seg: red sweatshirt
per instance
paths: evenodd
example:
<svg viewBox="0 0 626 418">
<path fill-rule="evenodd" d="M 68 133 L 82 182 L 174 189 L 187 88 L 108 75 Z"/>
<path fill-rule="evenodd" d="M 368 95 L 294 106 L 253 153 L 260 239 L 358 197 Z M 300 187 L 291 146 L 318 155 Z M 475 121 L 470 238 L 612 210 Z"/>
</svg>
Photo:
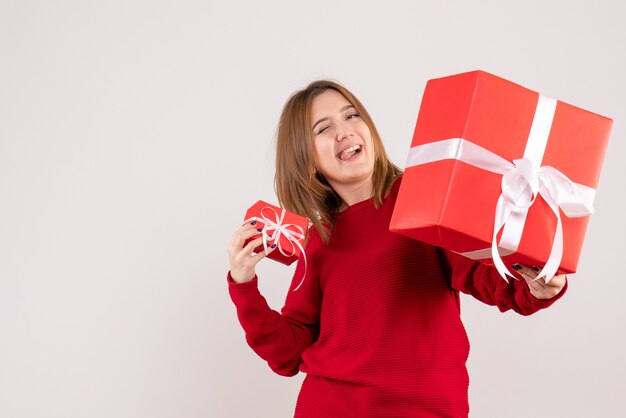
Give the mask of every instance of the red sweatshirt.
<svg viewBox="0 0 626 418">
<path fill-rule="evenodd" d="M 291 291 L 300 281 L 305 268 L 302 259 L 298 262 L 291 287 L 281 313 L 271 310 L 257 288 L 257 278 L 239 285 L 229 280 L 229 290 L 249 345 L 278 374 L 292 376 L 301 371 L 307 374 L 298 397 L 295 414 L 299 418 L 389 417 L 468 417 L 468 380 L 466 366 L 469 350 L 469 342 L 460 318 L 459 291 L 469 294 L 481 301 L 505 311 L 511 309 L 525 316 L 549 306 L 565 293 L 565 288 L 552 300 L 538 300 L 531 295 L 525 282 L 512 280 L 509 285 L 500 277 L 495 269 L 427 244 L 389 232 L 388 228 L 400 181 L 396 181 L 391 193 L 378 210 L 370 200 L 357 203 L 337 215 L 335 228 L 328 245 L 324 245 L 315 230 L 311 231 L 306 250 L 308 261 L 305 281 L 299 290 Z"/>
</svg>

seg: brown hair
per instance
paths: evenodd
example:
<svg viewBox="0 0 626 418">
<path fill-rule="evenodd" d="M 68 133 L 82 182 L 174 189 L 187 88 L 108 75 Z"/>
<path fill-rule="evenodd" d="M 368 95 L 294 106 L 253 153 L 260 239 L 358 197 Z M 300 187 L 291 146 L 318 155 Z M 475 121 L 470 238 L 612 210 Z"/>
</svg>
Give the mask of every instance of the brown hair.
<svg viewBox="0 0 626 418">
<path fill-rule="evenodd" d="M 281 206 L 290 211 L 309 218 L 325 243 L 327 243 L 334 224 L 334 215 L 342 202 L 340 197 L 323 177 L 316 173 L 313 143 L 313 133 L 310 125 L 311 111 L 313 99 L 328 90 L 334 90 L 340 93 L 354 106 L 356 111 L 369 128 L 371 134 L 375 159 L 372 179 L 374 205 L 380 208 L 383 198 L 387 196 L 396 178 L 402 171 L 390 161 L 384 149 L 383 143 L 369 114 L 359 100 L 347 89 L 334 81 L 326 80 L 319 80 L 311 83 L 304 89 L 296 92 L 289 98 L 284 107 L 278 124 L 276 161 L 275 190 Z"/>
</svg>

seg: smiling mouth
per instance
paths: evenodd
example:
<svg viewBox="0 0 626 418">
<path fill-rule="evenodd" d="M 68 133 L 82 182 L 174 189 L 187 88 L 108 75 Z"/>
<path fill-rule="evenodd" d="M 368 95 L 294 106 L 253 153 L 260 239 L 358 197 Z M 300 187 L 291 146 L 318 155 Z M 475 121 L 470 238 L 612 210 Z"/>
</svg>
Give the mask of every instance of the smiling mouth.
<svg viewBox="0 0 626 418">
<path fill-rule="evenodd" d="M 343 161 L 345 161 L 351 158 L 357 154 L 361 152 L 361 145 L 354 145 L 344 150 L 338 154 L 338 158 L 342 160 Z"/>
</svg>

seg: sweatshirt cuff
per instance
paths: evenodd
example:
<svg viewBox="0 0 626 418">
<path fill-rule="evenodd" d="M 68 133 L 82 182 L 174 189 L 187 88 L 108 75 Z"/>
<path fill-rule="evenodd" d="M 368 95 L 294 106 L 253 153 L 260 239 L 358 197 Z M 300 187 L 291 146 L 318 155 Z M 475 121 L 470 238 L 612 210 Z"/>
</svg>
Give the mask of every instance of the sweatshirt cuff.
<svg viewBox="0 0 626 418">
<path fill-rule="evenodd" d="M 568 286 L 568 280 L 566 276 L 565 285 L 557 295 L 549 299 L 539 299 L 532 295 L 530 289 L 526 283 L 523 283 L 526 290 L 528 299 L 535 311 L 536 310 L 541 310 L 549 307 L 553 304 L 563 296 L 567 290 Z"/>
<path fill-rule="evenodd" d="M 228 285 L 230 290 L 244 290 L 252 288 L 257 288 L 258 286 L 258 277 L 255 275 L 251 280 L 247 282 L 239 283 L 235 282 L 232 278 L 230 271 L 227 274 L 227 279 Z"/>
</svg>

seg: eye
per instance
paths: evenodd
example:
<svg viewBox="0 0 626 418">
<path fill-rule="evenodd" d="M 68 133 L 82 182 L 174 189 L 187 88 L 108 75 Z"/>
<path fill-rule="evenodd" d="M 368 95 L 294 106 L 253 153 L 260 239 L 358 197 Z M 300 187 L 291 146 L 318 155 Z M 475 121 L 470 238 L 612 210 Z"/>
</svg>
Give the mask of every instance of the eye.
<svg viewBox="0 0 626 418">
<path fill-rule="evenodd" d="M 326 126 L 324 127 L 319 130 L 318 131 L 316 134 L 316 135 L 320 135 L 321 134 L 328 129 L 328 126 Z"/>
<path fill-rule="evenodd" d="M 347 114 L 346 120 L 350 120 L 356 118 L 360 117 L 358 116 L 360 115 L 356 113 L 352 113 L 348 115 Z"/>
</svg>

